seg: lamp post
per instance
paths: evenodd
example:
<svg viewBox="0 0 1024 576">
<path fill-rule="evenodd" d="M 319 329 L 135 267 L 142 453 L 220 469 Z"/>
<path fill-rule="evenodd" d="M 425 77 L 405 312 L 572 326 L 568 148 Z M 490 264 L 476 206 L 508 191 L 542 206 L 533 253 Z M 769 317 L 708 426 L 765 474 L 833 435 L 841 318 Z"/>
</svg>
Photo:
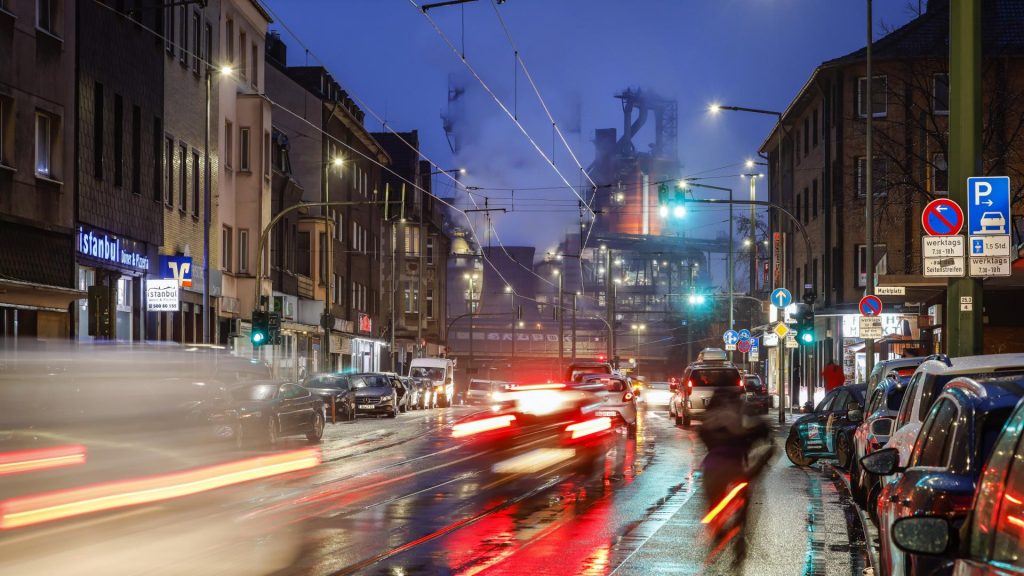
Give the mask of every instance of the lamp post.
<svg viewBox="0 0 1024 576">
<path fill-rule="evenodd" d="M 749 289 L 749 293 L 752 297 L 756 293 L 757 265 L 756 216 L 756 205 L 752 203 L 756 201 L 756 180 L 764 176 L 755 172 L 742 175 L 744 177 L 749 177 L 751 203 L 750 208 L 749 234 L 744 244 L 751 247 L 751 252 L 749 266 L 750 282 Z M 759 164 L 764 165 L 764 163 L 758 163 L 751 160 L 747 160 L 746 165 L 749 169 Z"/>
<path fill-rule="evenodd" d="M 646 324 L 634 324 L 630 327 L 636 334 L 636 358 L 634 367 L 636 371 L 636 375 L 639 375 L 639 368 L 640 346 L 640 335 L 646 328 Z"/>
<path fill-rule="evenodd" d="M 555 310 L 558 316 L 559 323 L 558 364 L 558 374 L 561 374 L 564 366 L 564 310 L 562 309 L 563 301 L 563 276 L 557 267 L 552 273 L 558 278 L 558 301 Z"/>
<path fill-rule="evenodd" d="M 330 221 L 328 205 L 322 207 L 323 215 L 325 241 L 324 246 L 325 253 L 322 255 L 324 262 L 321 281 L 324 286 L 324 311 L 321 323 L 323 334 L 323 339 L 321 347 L 323 356 L 322 363 L 326 371 L 331 371 L 330 341 L 331 329 L 333 318 L 331 311 L 332 262 L 331 253 L 332 238 L 330 236 Z M 324 176 L 324 191 L 323 195 L 325 203 L 330 203 L 329 183 L 330 171 L 331 166 L 336 168 L 340 175 L 344 162 L 343 158 L 339 156 L 323 162 Z"/>
<path fill-rule="evenodd" d="M 464 273 L 463 278 L 469 281 L 469 295 L 468 302 L 470 326 L 469 362 L 469 367 L 471 370 L 474 360 L 474 321 L 473 321 L 476 310 L 475 301 L 475 282 L 479 277 L 477 272 L 471 273 Z"/>
<path fill-rule="evenodd" d="M 205 78 L 205 111 L 204 134 L 204 170 L 203 231 L 203 308 L 202 313 L 203 329 L 202 333 L 203 343 L 210 343 L 210 283 L 209 276 L 210 268 L 209 263 L 210 255 L 209 251 L 212 201 L 211 194 L 210 153 L 209 146 L 211 129 L 212 81 L 215 69 L 207 64 Z M 226 64 L 216 71 L 222 76 L 231 75 L 234 70 Z"/>
<path fill-rule="evenodd" d="M 512 319 L 512 353 L 511 355 L 513 360 L 515 359 L 516 345 L 516 340 L 517 336 L 516 331 L 517 325 L 520 321 L 517 314 L 517 309 L 515 303 L 515 293 L 511 285 L 505 285 L 505 293 L 510 295 Z"/>
</svg>

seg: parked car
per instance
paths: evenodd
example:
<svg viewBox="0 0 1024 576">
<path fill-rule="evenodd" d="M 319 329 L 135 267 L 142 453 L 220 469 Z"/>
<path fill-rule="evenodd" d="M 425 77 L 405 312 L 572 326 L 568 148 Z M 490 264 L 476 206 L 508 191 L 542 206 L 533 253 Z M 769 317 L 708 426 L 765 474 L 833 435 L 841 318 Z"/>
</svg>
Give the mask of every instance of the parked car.
<svg viewBox="0 0 1024 576">
<path fill-rule="evenodd" d="M 489 405 L 494 404 L 496 395 L 500 395 L 507 385 L 507 383 L 502 381 L 475 379 L 471 379 L 469 385 L 468 392 L 466 398 L 466 403 L 473 405 Z"/>
<path fill-rule="evenodd" d="M 875 493 L 880 489 L 877 478 L 863 470 L 859 464 L 860 458 L 882 447 L 887 443 L 910 380 L 915 370 L 926 359 L 922 357 L 880 361 L 876 366 L 881 366 L 886 376 L 875 384 L 873 389 L 869 387 L 869 397 L 864 411 L 865 419 L 857 428 L 853 437 L 854 456 L 850 463 L 850 481 L 852 494 L 855 500 L 863 506 L 867 504 L 869 494 Z"/>
<path fill-rule="evenodd" d="M 347 377 L 341 374 L 329 373 L 318 373 L 306 377 L 303 382 L 304 387 L 323 399 L 328 419 L 334 419 L 346 421 L 356 420 L 355 394 Z"/>
<path fill-rule="evenodd" d="M 908 466 L 901 470 L 898 464 L 898 451 L 892 447 L 880 450 L 864 458 L 862 464 L 866 470 L 878 474 L 902 473 L 896 481 L 885 486 L 878 500 L 879 522 L 880 562 L 883 574 L 894 574 L 911 576 L 933 574 L 943 566 L 944 560 L 903 551 L 892 542 L 892 528 L 899 519 L 923 514 L 959 521 L 966 517 L 972 506 L 975 490 L 984 464 L 991 454 L 997 439 L 1014 409 L 1024 395 L 1024 377 L 1018 375 L 977 378 L 957 378 L 947 383 L 928 413 L 912 451 Z"/>
<path fill-rule="evenodd" d="M 772 399 L 766 386 L 759 375 L 750 373 L 743 373 L 744 391 L 744 401 L 748 413 L 763 414 L 768 414 L 772 405 Z"/>
<path fill-rule="evenodd" d="M 656 381 L 646 383 L 641 399 L 648 407 L 667 407 L 671 400 L 672 394 L 670 382 Z"/>
<path fill-rule="evenodd" d="M 576 362 L 572 362 L 565 371 L 564 380 L 567 383 L 576 383 L 581 382 L 583 374 L 613 374 L 614 372 L 611 363 L 596 361 L 580 361 Z"/>
<path fill-rule="evenodd" d="M 732 364 L 726 361 L 716 360 L 715 361 L 697 362 L 688 366 L 684 372 L 681 382 L 675 385 L 669 408 L 670 417 L 674 418 L 677 425 L 689 426 L 692 420 L 702 418 L 715 391 L 725 388 L 743 387 L 743 382 L 739 370 Z M 710 356 L 716 349 L 708 349 L 701 353 L 702 357 Z"/>
<path fill-rule="evenodd" d="M 250 438 L 257 439 L 270 446 L 275 445 L 281 437 L 304 434 L 310 442 L 319 442 L 323 434 L 325 423 L 323 399 L 298 384 L 269 381 L 258 381 L 232 388 L 230 394 L 238 412 L 239 427 L 237 431 L 237 442 L 241 445 L 248 445 Z"/>
<path fill-rule="evenodd" d="M 412 399 L 409 388 L 406 384 L 407 377 L 403 377 L 397 373 L 393 372 L 381 372 L 379 373 L 387 376 L 391 379 L 391 383 L 396 395 L 396 405 L 399 412 L 406 412 L 411 409 L 410 403 Z"/>
<path fill-rule="evenodd" d="M 406 410 L 415 410 L 419 408 L 419 400 L 422 393 L 422 388 L 413 378 L 406 376 L 398 376 L 399 379 L 407 392 L 408 396 Z"/>
<path fill-rule="evenodd" d="M 976 378 L 1000 374 L 1024 374 L 1024 354 L 996 354 L 950 358 L 944 355 L 929 356 L 917 369 L 912 377 L 897 416 L 893 432 L 886 447 L 898 449 L 900 456 L 899 467 L 907 467 L 911 450 L 918 436 L 922 421 L 943 388 L 948 382 L 957 377 L 967 377 Z M 897 478 L 891 477 L 883 480 L 882 486 Z"/>
<path fill-rule="evenodd" d="M 392 378 L 384 374 L 376 373 L 359 373 L 349 375 L 350 382 L 355 392 L 357 414 L 384 415 L 394 419 L 398 412 L 398 396 Z"/>
<path fill-rule="evenodd" d="M 941 557 L 944 561 L 943 573 L 953 573 L 959 576 L 983 576 L 1001 574 L 1019 574 L 1024 572 L 1024 546 L 1020 543 L 1024 520 L 1024 444 L 1021 439 L 1024 428 L 1024 401 L 1020 401 L 1008 419 L 990 451 L 991 453 L 980 474 L 973 499 L 963 521 L 921 510 L 915 515 L 897 520 L 891 527 L 892 542 L 907 554 Z"/>
<path fill-rule="evenodd" d="M 591 374 L 582 376 L 582 382 L 572 385 L 573 389 L 592 392 L 603 400 L 602 404 L 598 406 L 595 416 L 612 418 L 620 424 L 625 425 L 629 434 L 635 434 L 637 427 L 637 409 L 632 386 L 626 377 L 619 375 Z"/>
<path fill-rule="evenodd" d="M 412 382 L 414 387 L 418 390 L 416 397 L 416 409 L 431 409 L 437 407 L 437 394 L 436 389 L 432 382 L 428 379 L 412 377 L 408 377 Z"/>
<path fill-rule="evenodd" d="M 853 453 L 852 446 L 852 434 L 863 418 L 864 394 L 866 390 L 866 384 L 840 386 L 828 393 L 810 413 L 799 417 L 792 425 L 785 444 L 785 451 L 791 462 L 798 466 L 809 466 L 820 458 L 836 458 L 842 467 L 846 467 Z"/>
</svg>

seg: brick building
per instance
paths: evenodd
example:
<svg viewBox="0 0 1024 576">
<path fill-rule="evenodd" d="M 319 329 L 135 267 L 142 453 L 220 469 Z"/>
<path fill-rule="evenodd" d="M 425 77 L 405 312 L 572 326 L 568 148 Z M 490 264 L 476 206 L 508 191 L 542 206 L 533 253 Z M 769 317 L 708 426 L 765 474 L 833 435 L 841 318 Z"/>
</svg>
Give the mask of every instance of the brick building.
<svg viewBox="0 0 1024 576">
<path fill-rule="evenodd" d="M 74 218 L 75 164 L 74 151 L 75 117 L 75 87 L 76 3 L 55 3 L 50 12 L 41 12 L 45 5 L 29 0 L 9 0 L 0 4 L 0 246 L 0 338 L 16 337 L 65 338 L 71 333 L 72 314 L 82 293 L 75 289 L 75 248 L 77 240 Z"/>
</svg>

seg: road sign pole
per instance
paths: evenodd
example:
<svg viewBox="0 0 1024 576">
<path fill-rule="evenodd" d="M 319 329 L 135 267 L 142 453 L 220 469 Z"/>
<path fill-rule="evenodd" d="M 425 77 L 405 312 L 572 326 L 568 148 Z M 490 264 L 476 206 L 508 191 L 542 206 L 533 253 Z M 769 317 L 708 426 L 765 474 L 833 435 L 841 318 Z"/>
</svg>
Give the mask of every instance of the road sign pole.
<svg viewBox="0 0 1024 576">
<path fill-rule="evenodd" d="M 982 174 L 981 155 L 981 2 L 950 2 L 950 83 L 949 198 L 962 206 L 969 206 L 968 177 Z M 981 280 L 970 277 L 949 279 L 947 294 L 946 321 L 946 351 L 951 357 L 980 354 L 983 348 L 982 335 L 983 286 Z M 960 297 L 971 297 L 973 302 L 972 310 L 961 311 Z"/>
</svg>

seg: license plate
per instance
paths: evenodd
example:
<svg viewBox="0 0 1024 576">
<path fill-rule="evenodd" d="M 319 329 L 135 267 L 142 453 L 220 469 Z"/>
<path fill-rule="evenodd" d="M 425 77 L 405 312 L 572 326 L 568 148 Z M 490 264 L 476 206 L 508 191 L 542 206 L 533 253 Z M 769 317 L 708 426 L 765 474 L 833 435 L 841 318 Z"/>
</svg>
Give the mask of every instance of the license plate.
<svg viewBox="0 0 1024 576">
<path fill-rule="evenodd" d="M 596 416 L 601 417 L 613 417 L 617 416 L 617 412 L 613 411 L 607 411 L 601 410 L 603 411 L 598 411 L 596 412 Z"/>
<path fill-rule="evenodd" d="M 370 404 L 361 404 L 357 406 L 360 409 L 374 409 L 375 407 L 374 405 Z"/>
</svg>

